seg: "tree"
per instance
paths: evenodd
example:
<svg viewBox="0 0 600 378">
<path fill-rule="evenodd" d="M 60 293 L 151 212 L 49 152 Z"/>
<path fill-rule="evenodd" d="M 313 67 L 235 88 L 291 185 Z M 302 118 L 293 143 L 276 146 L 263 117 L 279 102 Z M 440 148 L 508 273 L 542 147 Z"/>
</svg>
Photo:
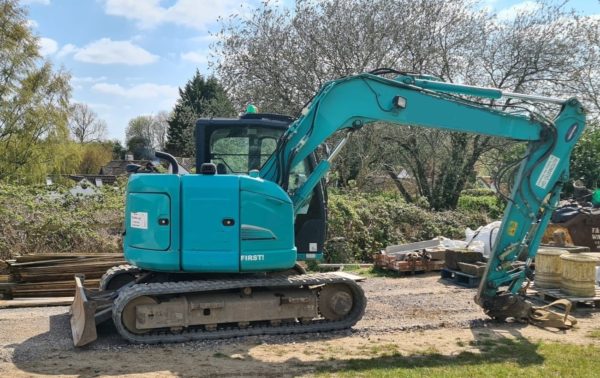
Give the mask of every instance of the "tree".
<svg viewBox="0 0 600 378">
<path fill-rule="evenodd" d="M 151 158 L 151 153 L 152 147 L 150 141 L 146 138 L 142 136 L 134 136 L 127 140 L 127 147 L 128 151 L 132 153 L 135 160 L 142 160 Z"/>
<path fill-rule="evenodd" d="M 122 145 L 120 140 L 116 139 L 113 140 L 109 142 L 112 144 L 112 158 L 115 160 L 124 159 L 127 151 L 125 147 Z"/>
<path fill-rule="evenodd" d="M 78 173 L 87 174 L 97 174 L 103 166 L 107 164 L 112 159 L 113 153 L 113 144 L 110 142 L 92 142 L 81 145 L 82 151 L 81 161 L 79 165 Z"/>
<path fill-rule="evenodd" d="M 167 151 L 176 156 L 195 156 L 194 127 L 196 120 L 201 117 L 229 117 L 235 115 L 235 110 L 224 89 L 215 77 L 204 78 L 197 70 L 194 77 L 187 82 L 183 89 L 179 89 L 179 96 L 172 115 L 168 121 L 167 141 L 166 146 Z"/>
<path fill-rule="evenodd" d="M 236 104 L 241 105 L 251 98 L 264 111 L 296 114 L 319 88 L 328 80 L 381 67 L 391 67 L 410 72 L 431 74 L 449 82 L 496 87 L 508 91 L 562 96 L 566 93 L 577 93 L 588 104 L 593 104 L 593 85 L 583 86 L 584 78 L 597 80 L 600 67 L 596 42 L 600 29 L 595 20 L 575 15 L 562 4 L 537 1 L 530 10 L 518 12 L 513 18 L 502 18 L 478 8 L 472 0 L 402 0 L 391 2 L 383 0 L 297 1 L 294 11 L 265 2 L 245 19 L 235 16 L 224 21 L 211 63 Z M 401 129 L 387 126 L 364 128 L 348 145 L 333 168 L 339 177 L 360 182 L 368 182 L 366 174 L 375 171 L 391 177 L 407 201 L 423 196 L 436 209 L 454 208 L 465 185 L 475 177 L 475 166 L 484 152 L 507 143 L 496 138 L 406 127 Z M 507 110 L 530 106 L 519 100 L 486 101 L 485 104 Z M 404 170 L 408 171 L 416 187 L 412 191 L 397 175 Z M 556 114 L 557 108 L 547 109 L 550 116 Z"/>
<path fill-rule="evenodd" d="M 71 105 L 69 113 L 69 126 L 72 135 L 75 140 L 80 143 L 99 141 L 106 137 L 107 130 L 107 126 L 105 121 L 98 118 L 98 116 L 87 104 L 81 103 L 76 103 Z"/>
<path fill-rule="evenodd" d="M 576 180 L 580 179 L 584 182 L 585 186 L 591 189 L 599 188 L 600 184 L 600 127 L 597 125 L 591 125 L 584 133 L 573 151 L 570 168 L 572 178 Z"/>
<path fill-rule="evenodd" d="M 0 0 L 0 77 L 0 179 L 31 181 L 41 180 L 48 172 L 59 172 L 63 168 L 64 157 L 69 154 L 64 144 L 68 137 L 67 117 L 70 92 L 69 76 L 61 71 L 55 72 L 49 62 L 42 61 L 39 53 L 38 40 L 28 28 L 26 13 L 16 0 Z"/>
<path fill-rule="evenodd" d="M 160 150 L 164 150 L 166 142 L 168 125 L 169 113 L 162 111 L 155 115 L 139 116 L 130 120 L 126 130 L 126 141 L 136 136 L 148 140 L 153 149 Z"/>
</svg>

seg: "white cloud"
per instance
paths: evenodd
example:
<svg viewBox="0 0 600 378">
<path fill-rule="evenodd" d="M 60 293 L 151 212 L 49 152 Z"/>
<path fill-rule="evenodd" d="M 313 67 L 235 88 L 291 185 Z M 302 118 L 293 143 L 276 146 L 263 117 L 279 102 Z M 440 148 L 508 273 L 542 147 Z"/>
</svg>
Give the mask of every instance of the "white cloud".
<svg viewBox="0 0 600 378">
<path fill-rule="evenodd" d="M 199 64 L 206 64 L 208 61 L 208 54 L 209 53 L 205 52 L 189 51 L 191 52 L 182 53 L 181 56 L 182 59 L 188 61 Z"/>
<path fill-rule="evenodd" d="M 38 40 L 39 51 L 42 56 L 46 56 L 54 54 L 58 49 L 58 44 L 55 40 L 48 38 L 43 37 Z"/>
<path fill-rule="evenodd" d="M 75 52 L 76 50 L 77 52 L 77 48 L 75 45 L 71 44 L 66 44 L 58 51 L 57 56 L 57 57 L 62 58 Z"/>
<path fill-rule="evenodd" d="M 48 5 L 50 4 L 50 0 L 21 0 L 21 3 L 25 5 L 38 4 L 44 5 Z"/>
<path fill-rule="evenodd" d="M 126 88 L 118 84 L 104 83 L 97 83 L 92 86 L 92 90 L 100 93 L 122 97 L 130 99 L 163 99 L 171 101 L 175 100 L 179 94 L 177 86 L 163 85 L 151 83 L 145 83 L 132 86 Z"/>
<path fill-rule="evenodd" d="M 154 55 L 142 48 L 127 41 L 114 41 L 109 38 L 103 38 L 93 42 L 76 51 L 74 57 L 76 60 L 88 63 L 105 64 L 113 64 L 142 65 L 152 63 L 158 60 L 158 56 Z"/>
<path fill-rule="evenodd" d="M 241 6 L 239 0 L 204 0 L 200 2 L 196 0 L 178 0 L 170 6 L 161 6 L 161 0 L 105 0 L 105 10 L 108 15 L 121 16 L 136 21 L 139 28 L 151 28 L 164 23 L 171 23 L 197 29 L 204 30 L 210 24 L 215 22 L 219 17 L 228 15 Z"/>
<path fill-rule="evenodd" d="M 87 83 L 95 83 L 102 82 L 107 80 L 107 76 L 93 77 L 88 76 L 86 77 L 78 77 L 74 76 L 71 78 L 71 82 L 74 83 L 80 84 Z"/>
<path fill-rule="evenodd" d="M 207 35 L 202 35 L 190 38 L 189 37 L 189 41 L 193 42 L 206 43 L 211 43 L 215 42 L 219 40 L 219 36 L 216 34 L 205 34 Z"/>
<path fill-rule="evenodd" d="M 37 28 L 39 27 L 39 23 L 32 19 L 28 19 L 26 22 L 27 25 L 30 29 Z"/>
<path fill-rule="evenodd" d="M 500 10 L 497 14 L 497 18 L 501 20 L 509 20 L 513 19 L 520 14 L 531 13 L 541 8 L 543 6 L 539 3 L 534 1 L 525 1 L 520 3 L 519 3 L 507 8 Z"/>
</svg>

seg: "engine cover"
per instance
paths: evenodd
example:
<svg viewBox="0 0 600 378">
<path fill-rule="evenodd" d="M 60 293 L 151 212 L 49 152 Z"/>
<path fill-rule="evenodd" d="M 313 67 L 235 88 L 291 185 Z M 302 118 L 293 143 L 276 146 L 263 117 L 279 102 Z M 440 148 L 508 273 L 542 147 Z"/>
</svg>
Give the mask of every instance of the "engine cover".
<svg viewBox="0 0 600 378">
<path fill-rule="evenodd" d="M 245 272 L 287 269 L 293 266 L 296 260 L 293 224 L 294 219 L 292 202 L 286 192 L 272 182 L 243 175 L 200 175 L 136 174 L 130 177 L 127 194 L 124 247 L 126 260 L 143 269 L 174 272 Z"/>
</svg>

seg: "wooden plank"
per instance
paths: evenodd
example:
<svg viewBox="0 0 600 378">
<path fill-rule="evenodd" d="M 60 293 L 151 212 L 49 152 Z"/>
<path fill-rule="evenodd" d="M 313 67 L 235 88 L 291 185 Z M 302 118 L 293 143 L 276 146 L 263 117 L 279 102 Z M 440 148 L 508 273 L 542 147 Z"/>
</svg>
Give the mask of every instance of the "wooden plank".
<svg viewBox="0 0 600 378">
<path fill-rule="evenodd" d="M 20 299 L 6 300 L 0 300 L 0 309 L 13 308 L 24 308 L 37 307 L 60 306 L 66 306 L 71 304 L 73 300 L 73 296 L 68 296 L 64 297 L 46 297 L 44 298 L 36 297 Z"/>
<path fill-rule="evenodd" d="M 47 282 L 33 283 L 18 283 L 11 287 L 13 292 L 36 290 L 42 290 L 47 289 L 51 290 L 56 289 L 69 289 L 75 287 L 75 280 L 73 279 L 69 281 Z M 86 279 L 86 284 L 91 287 L 98 286 L 100 279 Z"/>
<path fill-rule="evenodd" d="M 75 277 L 75 273 L 48 273 L 44 274 L 22 274 L 17 282 L 43 282 L 62 281 L 71 280 Z M 90 272 L 85 272 L 85 277 L 91 279 L 99 278 L 109 269 L 101 269 L 101 270 Z"/>
<path fill-rule="evenodd" d="M 25 255 L 19 256 L 15 258 L 15 263 L 23 263 L 39 261 L 48 260 L 62 259 L 83 258 L 110 258 L 114 257 L 119 258 L 123 258 L 123 253 L 106 253 L 102 254 L 82 253 L 67 253 L 63 254 L 57 253 L 59 254 L 39 254 Z"/>
<path fill-rule="evenodd" d="M 22 292 L 15 296 L 20 298 L 43 297 L 66 297 L 74 295 L 74 289 L 69 290 L 62 290 L 42 291 L 38 291 Z"/>
<path fill-rule="evenodd" d="M 122 257 L 117 259 L 115 258 L 106 258 L 102 259 L 96 258 L 89 258 L 67 259 L 47 260 L 32 262 L 25 263 L 11 264 L 9 268 L 14 271 L 15 270 L 31 269 L 48 267 L 50 268 L 60 266 L 67 266 L 86 265 L 108 263 L 116 261 L 125 261 Z"/>
<path fill-rule="evenodd" d="M 29 274 L 50 274 L 59 272 L 64 273 L 82 273 L 98 271 L 103 269 L 106 270 L 114 266 L 115 266 L 127 263 L 123 260 L 119 261 L 112 261 L 100 263 L 64 265 L 59 266 L 55 267 L 33 267 L 21 269 L 13 271 L 13 274 L 17 275 L 22 276 Z"/>
</svg>

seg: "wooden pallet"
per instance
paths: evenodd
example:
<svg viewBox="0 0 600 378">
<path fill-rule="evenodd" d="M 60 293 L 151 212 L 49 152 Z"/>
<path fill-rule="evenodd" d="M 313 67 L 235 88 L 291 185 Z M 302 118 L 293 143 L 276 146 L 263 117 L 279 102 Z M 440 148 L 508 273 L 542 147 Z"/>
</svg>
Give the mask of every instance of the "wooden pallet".
<svg viewBox="0 0 600 378">
<path fill-rule="evenodd" d="M 462 272 L 445 268 L 441 270 L 441 278 L 445 280 L 450 281 L 458 285 L 470 288 L 478 287 L 481 280 L 481 277 L 479 277 Z"/>
<path fill-rule="evenodd" d="M 535 297 L 547 303 L 553 302 L 559 299 L 566 299 L 572 302 L 575 307 L 600 308 L 600 289 L 596 287 L 596 294 L 592 297 L 582 297 L 570 296 L 560 291 L 560 289 L 553 289 L 537 288 L 534 286 L 528 288 L 526 295 L 530 297 Z"/>
<path fill-rule="evenodd" d="M 414 273 L 421 272 L 438 271 L 442 269 L 444 265 L 444 261 L 440 260 L 432 260 L 426 261 L 418 260 L 408 261 L 396 260 L 395 257 L 390 256 L 380 255 L 384 258 L 381 257 L 375 260 L 375 267 L 379 268 L 379 269 L 395 271 L 401 273 Z"/>
</svg>

